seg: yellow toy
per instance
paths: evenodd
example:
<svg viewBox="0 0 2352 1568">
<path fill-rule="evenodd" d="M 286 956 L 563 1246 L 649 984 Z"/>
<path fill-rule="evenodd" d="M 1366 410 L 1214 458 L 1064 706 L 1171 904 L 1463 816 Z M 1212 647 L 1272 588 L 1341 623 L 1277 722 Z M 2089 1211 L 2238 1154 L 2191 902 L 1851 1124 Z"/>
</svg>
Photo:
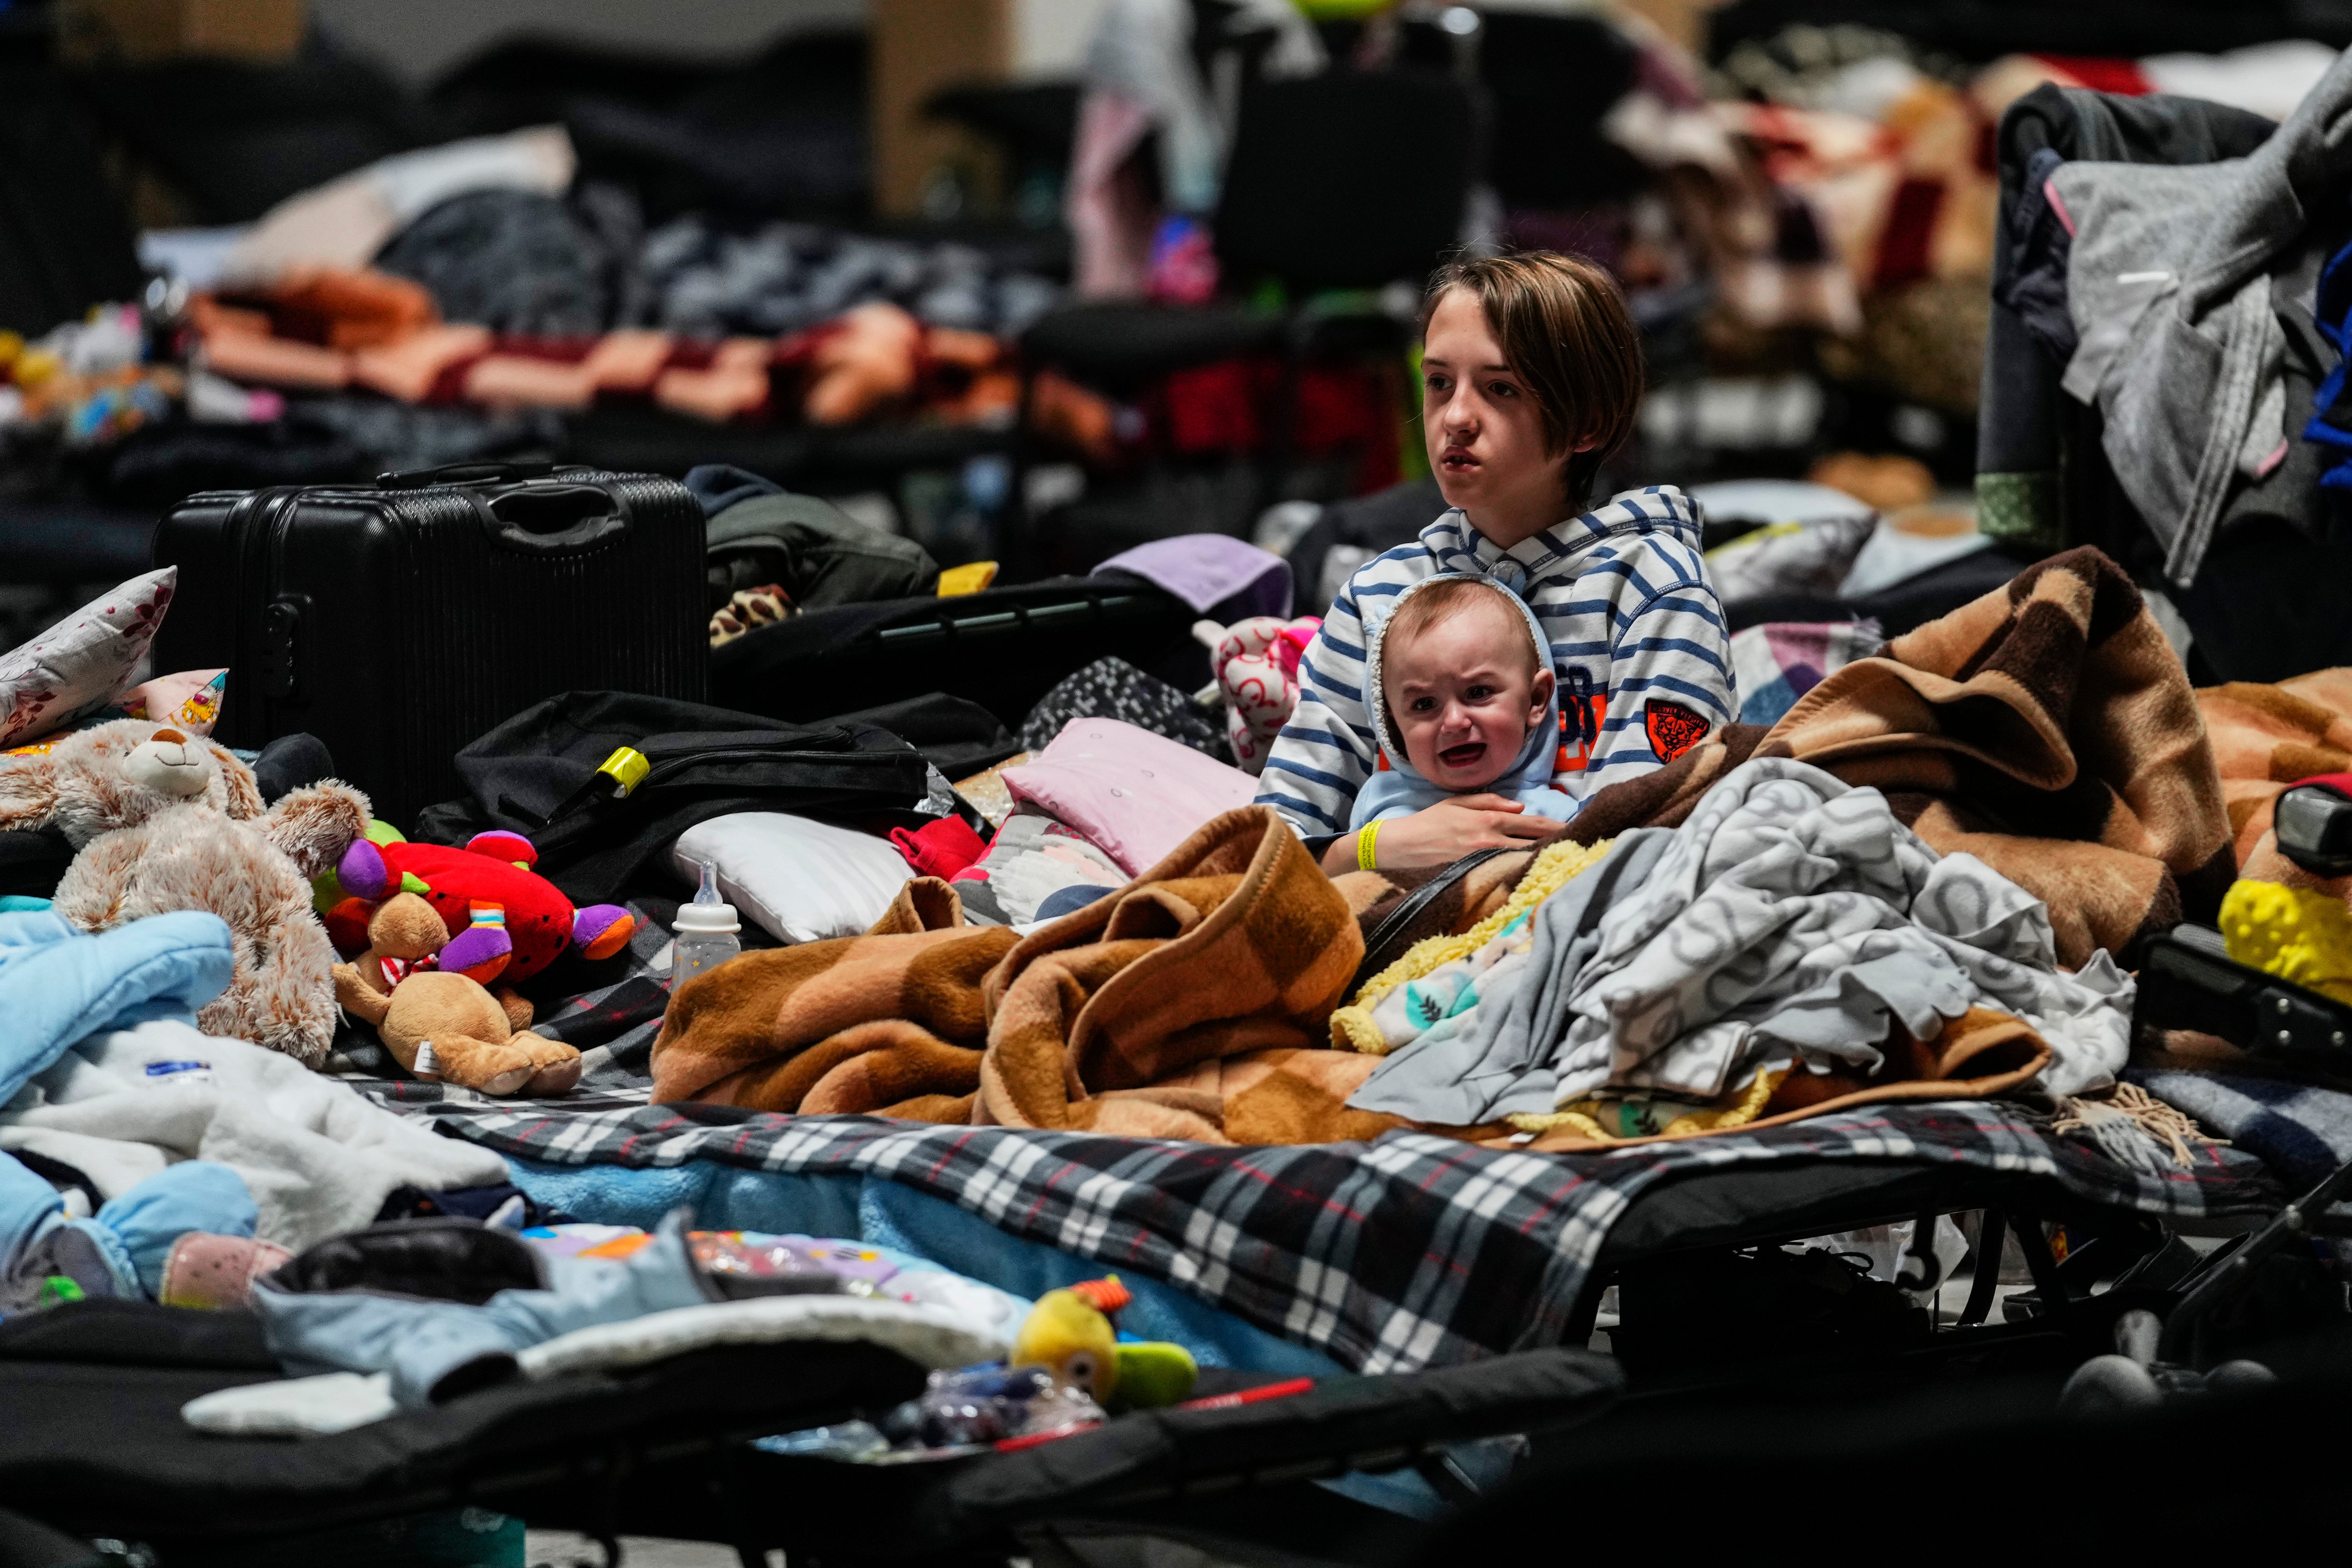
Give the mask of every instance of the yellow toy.
<svg viewBox="0 0 2352 1568">
<path fill-rule="evenodd" d="M 2347 1004 L 2352 1004 L 2352 913 L 2343 899 L 2309 889 L 2254 880 L 2239 880 L 2223 898 L 2220 924 L 2231 959 Z"/>
<path fill-rule="evenodd" d="M 1190 1394 L 1197 1377 L 1197 1364 L 1183 1346 L 1170 1342 L 1118 1342 L 1112 1317 L 1133 1300 L 1131 1292 L 1114 1276 L 1050 1291 L 1041 1297 L 1021 1328 L 1007 1361 L 1008 1367 L 1041 1366 L 1065 1385 L 1081 1389 L 1107 1407 L 1115 1394 L 1124 1393 L 1128 1405 L 1155 1407 L 1177 1403 Z"/>
</svg>

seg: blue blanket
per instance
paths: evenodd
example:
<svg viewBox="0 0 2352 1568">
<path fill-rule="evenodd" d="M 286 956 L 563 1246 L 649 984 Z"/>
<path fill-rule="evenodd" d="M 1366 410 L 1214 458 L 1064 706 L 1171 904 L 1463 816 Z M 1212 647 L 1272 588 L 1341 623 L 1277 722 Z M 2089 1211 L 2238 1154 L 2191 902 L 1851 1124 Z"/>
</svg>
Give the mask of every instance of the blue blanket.
<svg viewBox="0 0 2352 1568">
<path fill-rule="evenodd" d="M 1292 1375 L 1330 1376 L 1345 1370 L 1329 1356 L 1277 1337 L 1133 1268 L 1120 1270 L 1115 1259 L 1092 1259 L 1008 1235 L 973 1214 L 892 1181 L 853 1175 L 782 1175 L 698 1161 L 677 1166 L 635 1169 L 611 1165 L 567 1166 L 509 1157 L 514 1181 L 534 1201 L 598 1223 L 655 1226 L 670 1207 L 691 1205 L 698 1226 L 848 1237 L 897 1248 L 1022 1297 L 1034 1299 L 1048 1290 L 1117 1271 L 1136 1299 L 1120 1315 L 1120 1328 L 1141 1338 L 1171 1340 L 1185 1344 L 1203 1363 Z"/>
<path fill-rule="evenodd" d="M 142 919 L 93 936 L 80 931 L 51 911 L 0 914 L 0 1103 L 14 1098 L 30 1079 L 55 1064 L 66 1050 L 90 1035 L 163 1018 L 194 1024 L 195 1010 L 216 996 L 230 981 L 233 960 L 229 930 L 220 917 L 204 912 L 173 912 Z"/>
</svg>

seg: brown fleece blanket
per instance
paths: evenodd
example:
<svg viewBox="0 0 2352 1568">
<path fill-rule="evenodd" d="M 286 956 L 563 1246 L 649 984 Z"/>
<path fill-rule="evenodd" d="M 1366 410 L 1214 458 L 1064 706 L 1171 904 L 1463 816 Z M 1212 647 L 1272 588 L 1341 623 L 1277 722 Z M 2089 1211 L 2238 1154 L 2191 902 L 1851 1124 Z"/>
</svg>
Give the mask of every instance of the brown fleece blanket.
<svg viewBox="0 0 2352 1568">
<path fill-rule="evenodd" d="M 1939 853 L 1970 852 L 2049 905 L 2060 963 L 2077 967 L 2103 946 L 2130 965 L 2146 938 L 2186 919 L 2211 922 L 2235 871 L 2214 752 L 2185 672 L 2128 577 L 2099 551 L 2083 547 L 2022 570 L 2008 585 L 1890 642 L 1884 654 L 1833 670 L 1766 734 L 1735 725 L 1655 773 L 1599 792 L 1569 831 L 1585 843 L 1643 824 L 1677 826 L 1713 783 L 1750 756 L 1790 756 L 1885 792 L 1898 816 Z"/>
<path fill-rule="evenodd" d="M 1363 951 L 1354 906 L 1267 808 L 1249 806 L 1211 820 L 1162 862 L 1116 893 L 1018 939 L 1009 930 L 965 926 L 953 889 L 930 879 L 914 881 L 868 935 L 746 954 L 679 989 L 653 1050 L 654 1100 L 709 1100 L 772 1111 L 849 1112 L 1230 1142 L 1307 1142 L 1365 1138 L 1401 1124 L 1396 1118 L 1349 1110 L 1343 1103 L 1371 1068 L 1373 1058 L 1318 1047 Z"/>
<path fill-rule="evenodd" d="M 2247 878 L 2308 886 L 2318 882 L 2278 854 L 2271 827 L 2275 797 L 2302 778 L 2352 770 L 2352 668 L 2330 668 L 2271 684 L 2235 682 L 2200 690 L 2196 695 L 2215 749 L 2236 860 Z"/>
</svg>

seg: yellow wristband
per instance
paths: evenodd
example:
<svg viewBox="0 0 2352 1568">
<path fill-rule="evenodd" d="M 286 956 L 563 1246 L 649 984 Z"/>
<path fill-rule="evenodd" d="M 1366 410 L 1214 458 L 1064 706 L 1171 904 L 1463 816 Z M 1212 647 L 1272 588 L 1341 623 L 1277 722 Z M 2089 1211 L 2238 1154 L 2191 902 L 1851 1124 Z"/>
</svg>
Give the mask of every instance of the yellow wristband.
<svg viewBox="0 0 2352 1568">
<path fill-rule="evenodd" d="M 1357 858 L 1360 869 L 1369 871 L 1375 869 L 1376 843 L 1380 822 L 1376 819 L 1360 829 L 1357 837 Z"/>
</svg>

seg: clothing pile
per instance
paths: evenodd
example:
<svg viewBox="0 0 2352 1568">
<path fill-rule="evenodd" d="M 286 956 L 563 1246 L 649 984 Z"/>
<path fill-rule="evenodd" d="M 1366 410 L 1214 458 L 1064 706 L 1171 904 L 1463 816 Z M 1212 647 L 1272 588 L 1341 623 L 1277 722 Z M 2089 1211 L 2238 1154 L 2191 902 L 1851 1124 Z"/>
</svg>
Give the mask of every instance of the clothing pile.
<svg viewBox="0 0 2352 1568">
<path fill-rule="evenodd" d="M 1979 490 L 1999 530 L 2048 540 L 2068 536 L 2057 493 L 2057 394 L 2099 411 L 2105 456 L 2126 497 L 2154 534 L 2165 575 L 2179 587 L 2192 584 L 2218 533 L 2263 517 L 2317 529 L 2325 473 L 2336 465 L 2326 416 L 2340 354 L 2320 276 L 2342 244 L 2344 171 L 2328 132 L 2352 89 L 2352 65 L 2335 59 L 2282 126 L 2247 110 L 2192 99 L 2130 99 L 2052 86 L 2021 100 L 2003 122 L 2000 141 L 2004 226 L 1995 290 L 2002 324 L 1985 381 L 1993 399 L 1979 447 Z M 2095 523 L 2072 519 L 2078 536 Z"/>
<path fill-rule="evenodd" d="M 349 1430 L 509 1380 L 541 1382 L 655 1362 L 715 1346 L 785 1341 L 863 1342 L 888 1347 L 931 1369 L 1003 1358 L 1030 1303 L 909 1258 L 904 1266 L 850 1242 L 688 1234 L 682 1210 L 651 1235 L 613 1227 L 516 1230 L 500 1226 L 388 1226 L 349 1233 L 302 1252 L 254 1284 L 250 1300 L 272 1353 L 293 1376 L 208 1394 L 187 1404 L 184 1418 L 198 1430 L 239 1436 L 312 1436 Z M 791 1272 L 756 1273 L 745 1264 L 772 1266 L 779 1256 Z"/>
<path fill-rule="evenodd" d="M 181 1300 L 191 1306 L 240 1303 L 245 1281 L 295 1250 L 372 1221 L 399 1193 L 503 1186 L 504 1162 L 455 1146 L 282 1054 L 198 1030 L 196 1014 L 231 982 L 231 931 L 217 916 L 194 912 L 158 914 L 91 936 L 43 910 L 0 915 L 0 1005 L 10 1021 L 0 1059 L 0 1181 L 7 1185 L 0 1227 L 0 1287 L 13 1308 L 96 1296 Z"/>
<path fill-rule="evenodd" d="M 147 262 L 170 279 L 140 306 L 108 306 L 73 344 L 39 343 L 12 370 L 16 386 L 0 399 L 0 426 L 58 421 L 71 442 L 112 442 L 142 425 L 164 425 L 181 446 L 188 426 L 280 425 L 290 397 L 340 425 L 365 425 L 368 409 L 420 407 L 495 423 L 522 410 L 576 412 L 600 403 L 643 404 L 711 420 L 774 416 L 836 426 L 905 410 L 944 424 L 1004 425 L 1019 402 L 1004 341 L 1056 300 L 1056 286 L 963 247 L 873 239 L 802 224 L 745 228 L 689 212 L 647 232 L 635 195 L 612 184 L 577 179 L 579 160 L 563 128 L 550 126 L 396 154 L 289 199 L 240 230 L 153 231 L 142 242 Z M 411 457 L 398 432 L 362 428 L 346 433 L 380 458 Z M 128 321 L 128 349 L 90 348 L 99 326 L 119 338 Z M 517 433 L 482 430 L 466 458 Z"/>
<path fill-rule="evenodd" d="M 2352 221 L 2336 131 L 2352 80 L 2342 58 L 2295 56 L 2293 111 L 2275 121 L 2289 93 L 2137 97 L 2051 85 L 2019 99 L 2000 127 L 2001 221 L 1976 468 L 1983 528 L 2037 546 L 2096 543 L 2162 590 L 2179 610 L 2174 638 L 2203 680 L 2277 681 L 2352 658 L 2342 620 L 2311 600 L 2306 584 L 2339 572 L 2344 437 L 2333 407 L 2343 375 L 2341 264 Z"/>
<path fill-rule="evenodd" d="M 1868 1100 L 1980 1098 L 2040 1077 L 2054 1093 L 2105 1086 L 2125 1060 L 2131 984 L 2103 952 L 2073 976 L 2059 973 L 2047 913 L 2032 896 L 1965 853 L 1940 857 L 1896 822 L 1885 797 L 1802 763 L 1759 759 L 1725 776 L 1678 830 L 1635 829 L 1597 853 L 1562 846 L 1580 869 L 1538 902 L 1509 911 L 1494 935 L 1463 956 L 1426 968 L 1437 952 L 1409 953 L 1333 1019 L 1334 1037 L 1382 1058 L 1349 1105 L 1428 1121 L 1470 1124 L 1501 1121 L 1549 1135 L 1541 1147 L 1654 1133 L 1667 1135 L 1801 1116 Z M 1528 875 L 1539 888 L 1550 868 L 1539 860 Z"/>
</svg>

